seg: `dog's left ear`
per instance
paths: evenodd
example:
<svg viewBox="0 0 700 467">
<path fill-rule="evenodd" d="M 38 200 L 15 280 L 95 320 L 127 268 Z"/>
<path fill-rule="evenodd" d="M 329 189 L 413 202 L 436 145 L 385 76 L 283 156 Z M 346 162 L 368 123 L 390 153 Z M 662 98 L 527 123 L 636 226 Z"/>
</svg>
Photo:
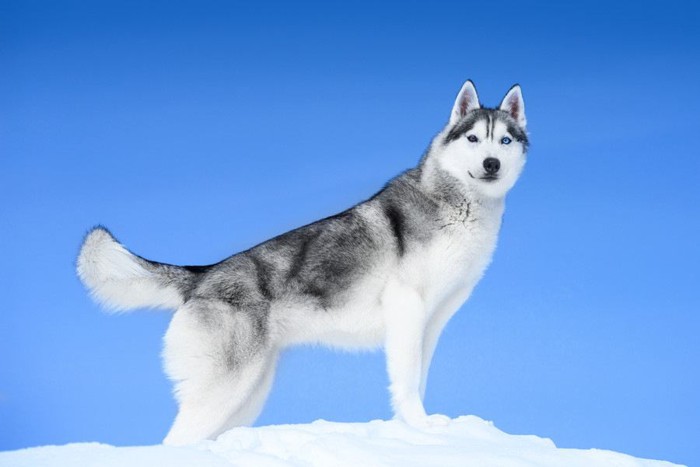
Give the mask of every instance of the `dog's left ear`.
<svg viewBox="0 0 700 467">
<path fill-rule="evenodd" d="M 526 120 L 524 108 L 524 103 L 520 86 L 516 83 L 507 93 L 500 105 L 499 109 L 506 112 L 513 117 L 522 128 L 525 128 L 526 124 Z"/>
</svg>

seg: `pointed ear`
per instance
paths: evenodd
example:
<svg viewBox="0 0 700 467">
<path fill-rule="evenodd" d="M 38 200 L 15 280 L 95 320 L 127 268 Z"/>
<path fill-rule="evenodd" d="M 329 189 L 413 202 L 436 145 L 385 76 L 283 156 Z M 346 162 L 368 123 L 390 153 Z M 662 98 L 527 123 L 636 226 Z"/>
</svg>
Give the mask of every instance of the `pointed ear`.
<svg viewBox="0 0 700 467">
<path fill-rule="evenodd" d="M 467 80 L 462 87 L 455 101 L 451 114 L 449 124 L 453 125 L 469 112 L 472 110 L 480 108 L 480 105 L 475 87 L 471 80 Z"/>
<path fill-rule="evenodd" d="M 523 129 L 526 125 L 526 120 L 524 107 L 524 103 L 520 86 L 516 83 L 507 93 L 500 105 L 499 109 L 508 113 Z"/>
</svg>

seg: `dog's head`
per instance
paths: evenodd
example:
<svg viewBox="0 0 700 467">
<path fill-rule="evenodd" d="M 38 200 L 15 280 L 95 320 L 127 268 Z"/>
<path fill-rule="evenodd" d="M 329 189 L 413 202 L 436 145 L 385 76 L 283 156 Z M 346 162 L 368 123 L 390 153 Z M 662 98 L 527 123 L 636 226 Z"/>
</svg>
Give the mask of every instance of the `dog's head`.
<svg viewBox="0 0 700 467">
<path fill-rule="evenodd" d="M 465 184 L 490 197 L 503 197 L 515 183 L 525 164 L 528 142 L 524 104 L 520 87 L 516 85 L 509 90 L 498 108 L 485 108 L 481 106 L 475 87 L 471 81 L 467 81 L 461 89 L 454 104 L 448 125 L 439 135 L 434 147 L 440 167 Z"/>
</svg>

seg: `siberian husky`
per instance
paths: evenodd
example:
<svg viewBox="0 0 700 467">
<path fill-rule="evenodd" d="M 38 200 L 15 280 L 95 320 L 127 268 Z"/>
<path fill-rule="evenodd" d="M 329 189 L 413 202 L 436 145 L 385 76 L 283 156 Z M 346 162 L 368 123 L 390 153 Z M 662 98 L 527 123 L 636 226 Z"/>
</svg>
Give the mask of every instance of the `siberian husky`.
<svg viewBox="0 0 700 467">
<path fill-rule="evenodd" d="M 498 108 L 482 108 L 472 81 L 467 81 L 458 94 L 446 126 L 436 135 L 417 166 L 402 173 L 371 198 L 343 212 L 283 234 L 209 266 L 176 266 L 147 260 L 128 251 L 102 226 L 88 232 L 77 259 L 77 274 L 96 300 L 113 309 L 163 308 L 176 310 L 164 339 L 164 367 L 174 383 L 179 412 L 163 443 L 179 446 L 214 437 L 231 427 L 251 424 L 259 414 L 270 389 L 279 353 L 288 346 L 311 343 L 350 348 L 385 348 L 392 406 L 396 417 L 417 428 L 449 423 L 444 415 L 427 415 L 422 403 L 429 366 L 438 338 L 446 323 L 469 296 L 490 261 L 495 248 L 504 208 L 504 197 L 517 180 L 525 164 L 528 145 L 523 98 L 518 84 L 508 91 Z"/>
</svg>

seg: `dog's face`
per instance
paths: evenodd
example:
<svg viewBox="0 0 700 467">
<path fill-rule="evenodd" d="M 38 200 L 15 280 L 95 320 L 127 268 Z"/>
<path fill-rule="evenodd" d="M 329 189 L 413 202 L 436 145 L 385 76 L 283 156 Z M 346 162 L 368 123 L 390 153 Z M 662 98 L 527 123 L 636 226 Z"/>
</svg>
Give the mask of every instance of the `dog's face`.
<svg viewBox="0 0 700 467">
<path fill-rule="evenodd" d="M 463 183 L 474 188 L 489 197 L 503 197 L 515 183 L 525 164 L 528 142 L 522 94 L 519 85 L 513 86 L 497 109 L 481 108 L 476 91 L 471 81 L 466 81 L 455 101 L 449 124 L 441 134 L 438 144 L 442 145 L 437 155 L 440 166 Z"/>
</svg>

